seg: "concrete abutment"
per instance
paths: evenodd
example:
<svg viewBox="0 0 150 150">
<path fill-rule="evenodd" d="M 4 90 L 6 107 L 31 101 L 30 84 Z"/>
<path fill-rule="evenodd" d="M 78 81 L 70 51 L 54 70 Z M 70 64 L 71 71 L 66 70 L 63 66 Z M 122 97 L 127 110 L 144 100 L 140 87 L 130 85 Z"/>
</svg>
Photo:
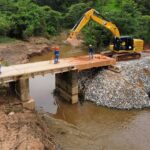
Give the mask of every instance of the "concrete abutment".
<svg viewBox="0 0 150 150">
<path fill-rule="evenodd" d="M 0 84 L 9 83 L 10 83 L 10 88 L 14 94 L 15 92 L 19 97 L 21 99 L 22 103 L 28 103 L 30 99 L 32 101 L 29 102 L 33 102 L 31 99 L 29 95 L 29 79 L 26 78 L 28 78 L 40 75 L 44 76 L 45 74 L 52 73 L 56 74 L 56 90 L 60 92 L 60 96 L 69 101 L 73 104 L 78 102 L 78 71 L 80 71 L 88 69 L 95 68 L 112 65 L 116 64 L 116 60 L 99 54 L 95 54 L 93 60 L 89 60 L 89 55 L 60 59 L 61 63 L 55 64 L 48 60 L 49 61 L 44 61 L 32 63 L 23 64 L 11 66 L 4 67 L 2 68 L 2 72 L 0 75 Z"/>
<path fill-rule="evenodd" d="M 72 71 L 61 73 L 56 74 L 56 82 L 55 80 L 56 87 L 56 91 L 58 91 L 60 97 L 61 97 L 65 100 L 69 101 L 72 104 L 74 104 L 78 102 L 78 71 L 74 70 Z M 10 82 L 9 84 L 11 92 L 13 93 L 21 100 L 23 107 L 28 109 L 33 110 L 35 109 L 35 101 L 30 97 L 29 93 L 29 79 L 27 78 L 21 78 L 16 81 Z"/>
<path fill-rule="evenodd" d="M 73 104 L 77 103 L 78 101 L 78 72 L 75 70 L 71 71 L 62 73 L 56 74 L 56 90 L 62 98 L 72 103 Z"/>
<path fill-rule="evenodd" d="M 30 97 L 29 92 L 29 79 L 27 78 L 22 78 L 16 81 L 10 82 L 9 84 L 11 92 L 15 94 L 21 101 L 24 108 L 31 110 L 34 110 L 35 108 L 35 101 Z"/>
</svg>

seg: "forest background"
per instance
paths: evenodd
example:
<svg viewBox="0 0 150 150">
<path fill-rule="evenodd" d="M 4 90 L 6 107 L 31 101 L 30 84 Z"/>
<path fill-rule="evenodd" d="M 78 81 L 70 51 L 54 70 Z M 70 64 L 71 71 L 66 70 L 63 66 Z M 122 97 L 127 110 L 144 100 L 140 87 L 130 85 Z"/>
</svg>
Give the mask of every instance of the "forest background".
<svg viewBox="0 0 150 150">
<path fill-rule="evenodd" d="M 43 36 L 49 38 L 57 35 L 63 31 L 69 32 L 69 31 L 83 15 L 86 11 L 92 8 L 96 9 L 105 19 L 114 23 L 119 29 L 122 35 L 129 35 L 135 38 L 139 38 L 144 39 L 145 43 L 150 43 L 150 0 L 0 0 L 0 42 L 3 42 L 4 39 L 9 39 L 14 38 L 18 39 L 25 40 L 32 36 Z M 108 30 L 96 23 L 91 20 L 86 27 L 82 31 L 83 36 L 86 44 L 93 44 L 96 48 L 102 47 L 108 44 L 112 39 L 112 34 Z"/>
</svg>

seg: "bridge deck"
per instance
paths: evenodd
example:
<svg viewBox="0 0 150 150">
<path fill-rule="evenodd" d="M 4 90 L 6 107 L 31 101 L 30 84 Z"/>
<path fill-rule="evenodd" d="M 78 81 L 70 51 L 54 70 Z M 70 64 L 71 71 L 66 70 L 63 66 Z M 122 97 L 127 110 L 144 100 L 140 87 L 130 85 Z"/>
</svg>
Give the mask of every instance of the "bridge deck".
<svg viewBox="0 0 150 150">
<path fill-rule="evenodd" d="M 75 70 L 75 69 L 79 71 L 96 67 L 99 67 L 113 65 L 117 62 L 116 61 L 115 59 L 104 56 L 97 54 L 95 56 L 94 54 L 94 59 L 90 60 L 89 61 L 89 57 L 87 55 L 85 56 L 74 57 L 62 59 L 61 58 L 58 64 L 53 64 L 53 60 L 48 61 L 44 61 L 32 63 L 23 64 L 10 66 L 6 67 L 2 67 L 2 74 L 0 74 L 0 84 L 3 83 L 17 80 L 20 78 L 26 78 L 33 77 L 37 75 L 43 75 L 49 73 L 57 73 L 66 72 L 71 70 Z"/>
</svg>

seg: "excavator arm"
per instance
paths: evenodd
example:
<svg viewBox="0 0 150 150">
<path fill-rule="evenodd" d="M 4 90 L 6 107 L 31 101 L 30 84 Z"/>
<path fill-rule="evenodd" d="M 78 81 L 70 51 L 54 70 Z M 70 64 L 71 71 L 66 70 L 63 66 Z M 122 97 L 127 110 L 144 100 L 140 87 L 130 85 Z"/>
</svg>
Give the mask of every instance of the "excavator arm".
<svg viewBox="0 0 150 150">
<path fill-rule="evenodd" d="M 97 14 L 99 13 L 94 9 L 90 9 L 90 10 L 86 12 L 79 23 L 74 26 L 68 38 L 69 39 L 77 39 L 77 36 L 81 30 L 91 19 L 99 24 L 103 26 L 109 30 L 111 31 L 115 38 L 116 37 L 120 37 L 120 33 L 118 29 L 115 24 L 114 24 L 111 22 L 105 20 L 101 18 L 96 16 L 94 13 L 98 13 Z"/>
<path fill-rule="evenodd" d="M 114 37 L 118 37 L 119 38 L 120 37 L 120 33 L 118 29 L 115 24 L 114 24 L 111 22 L 106 21 L 94 15 L 92 15 L 91 18 L 92 19 L 96 22 L 100 24 L 106 28 L 111 31 Z"/>
</svg>

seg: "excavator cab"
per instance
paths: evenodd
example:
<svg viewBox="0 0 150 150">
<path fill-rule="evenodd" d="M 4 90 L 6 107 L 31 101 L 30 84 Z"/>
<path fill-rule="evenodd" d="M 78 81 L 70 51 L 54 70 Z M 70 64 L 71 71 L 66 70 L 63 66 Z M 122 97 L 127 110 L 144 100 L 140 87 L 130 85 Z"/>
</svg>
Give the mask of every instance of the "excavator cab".
<svg viewBox="0 0 150 150">
<path fill-rule="evenodd" d="M 134 42 L 134 41 L 132 37 L 128 36 L 120 36 L 122 37 L 117 38 L 119 37 L 115 37 L 113 43 L 114 45 L 113 50 L 118 51 L 123 50 L 130 51 L 134 49 L 134 44 L 133 46 Z"/>
</svg>

